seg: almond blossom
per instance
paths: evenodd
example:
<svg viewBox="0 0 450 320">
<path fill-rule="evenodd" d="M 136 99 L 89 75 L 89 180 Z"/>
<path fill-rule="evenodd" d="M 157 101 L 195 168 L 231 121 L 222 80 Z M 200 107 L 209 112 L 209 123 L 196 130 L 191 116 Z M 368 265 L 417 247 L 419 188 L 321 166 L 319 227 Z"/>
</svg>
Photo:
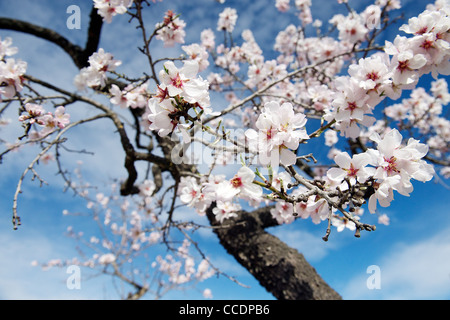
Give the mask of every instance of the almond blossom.
<svg viewBox="0 0 450 320">
<path fill-rule="evenodd" d="M 0 60 L 3 60 L 5 56 L 11 56 L 17 53 L 18 52 L 18 48 L 16 47 L 11 47 L 12 43 L 12 38 L 8 37 L 7 37 L 3 40 L 2 41 L 0 37 Z"/>
<path fill-rule="evenodd" d="M 393 56 L 392 58 L 390 67 L 393 73 L 392 78 L 393 84 L 399 86 L 405 86 L 405 88 L 410 88 L 416 84 L 420 76 L 419 69 L 426 65 L 427 61 L 424 55 L 415 53 L 411 48 L 409 39 L 401 36 L 397 36 L 394 41 L 394 43 L 387 42 L 386 45 L 385 52 Z"/>
<path fill-rule="evenodd" d="M 156 39 L 163 41 L 165 47 L 171 47 L 175 45 L 175 43 L 184 43 L 184 39 L 186 34 L 184 29 L 186 25 L 184 21 L 179 18 L 179 15 L 175 15 L 174 11 L 168 10 L 165 15 L 163 23 L 157 23 L 155 27 L 156 27 L 157 33 Z"/>
<path fill-rule="evenodd" d="M 209 85 L 207 80 L 203 80 L 200 76 L 196 77 L 199 67 L 197 61 L 193 60 L 189 60 L 184 62 L 183 68 L 178 69 L 172 61 L 168 61 L 164 63 L 164 69 L 160 71 L 159 75 L 161 80 L 161 84 L 157 86 L 159 92 L 151 98 L 148 102 L 149 111 L 146 115 L 150 123 L 149 130 L 157 130 L 160 136 L 165 136 L 171 133 L 177 128 L 182 134 L 184 142 L 190 142 L 190 137 L 187 131 L 190 127 L 190 123 L 200 120 L 203 114 L 208 115 L 213 113 L 210 107 L 210 99 L 208 89 Z M 196 114 L 196 118 L 189 114 L 190 110 L 194 110 Z"/>
<path fill-rule="evenodd" d="M 188 46 L 182 46 L 183 51 L 185 51 L 188 56 L 189 60 L 196 60 L 199 66 L 198 72 L 200 72 L 204 70 L 209 66 L 209 62 L 208 59 L 209 55 L 206 49 L 198 44 L 195 43 Z"/>
<path fill-rule="evenodd" d="M 341 182 L 345 179 L 349 179 L 350 183 L 354 185 L 356 181 L 363 183 L 371 176 L 375 173 L 373 168 L 365 168 L 371 162 L 371 158 L 368 154 L 364 153 L 353 155 L 353 157 L 350 157 L 347 152 L 342 152 L 334 157 L 334 160 L 339 167 L 340 168 L 332 168 L 328 170 L 327 175 L 330 179 Z"/>
<path fill-rule="evenodd" d="M 23 61 L 12 58 L 8 58 L 4 61 L 0 59 L 0 102 L 2 98 L 2 94 L 6 98 L 11 98 L 18 92 L 22 91 L 24 82 L 24 75 L 26 72 L 27 67 L 27 63 Z"/>
<path fill-rule="evenodd" d="M 196 78 L 199 69 L 199 65 L 197 61 L 190 60 L 185 62 L 182 68 L 178 69 L 172 61 L 168 61 L 164 63 L 164 69 L 160 71 L 159 75 L 162 83 L 168 91 L 169 97 L 182 96 L 185 101 L 192 104 L 197 104 L 208 112 L 210 110 L 207 109 L 210 105 L 208 89 L 208 82 L 200 77 Z"/>
<path fill-rule="evenodd" d="M 263 192 L 261 187 L 253 183 L 255 178 L 255 174 L 249 167 L 243 166 L 238 171 L 235 175 L 230 181 L 232 187 L 239 192 L 239 197 L 248 197 L 254 199 L 258 199 L 261 197 Z"/>
<path fill-rule="evenodd" d="M 272 216 L 277 222 L 279 224 L 288 224 L 292 223 L 295 219 L 293 204 L 291 203 L 286 202 L 282 201 L 277 201 L 279 202 L 276 202 L 275 208 L 271 209 L 270 212 Z"/>
<path fill-rule="evenodd" d="M 88 87 L 92 88 L 99 87 L 104 87 L 106 84 L 107 76 L 107 72 L 112 72 L 123 63 L 119 60 L 116 60 L 111 53 L 105 52 L 103 48 L 101 48 L 96 52 L 95 52 L 88 58 L 89 66 L 81 69 L 78 75 L 74 78 L 74 83 L 78 90 L 83 91 Z"/>
<path fill-rule="evenodd" d="M 336 227 L 337 232 L 341 232 L 346 228 L 353 231 L 356 229 L 356 226 L 354 222 L 344 217 L 340 217 L 334 216 L 331 219 L 331 221 L 332 225 Z"/>
<path fill-rule="evenodd" d="M 213 213 L 215 217 L 218 222 L 223 223 L 225 219 L 229 219 L 234 217 L 238 217 L 236 212 L 242 208 L 239 204 L 231 202 L 232 201 L 224 201 L 218 200 L 215 207 L 213 209 Z"/>
<path fill-rule="evenodd" d="M 236 10 L 232 8 L 226 8 L 219 14 L 219 18 L 217 26 L 217 30 L 221 31 L 222 30 L 229 32 L 233 32 L 238 17 L 237 14 Z"/>
<path fill-rule="evenodd" d="M 294 151 L 298 148 L 301 139 L 310 139 L 304 127 L 307 121 L 304 114 L 294 112 L 292 104 L 288 103 L 284 103 L 280 105 L 276 102 L 269 102 L 265 104 L 261 114 L 255 124 L 258 131 L 252 129 L 248 129 L 245 134 L 249 141 L 249 147 L 259 154 L 260 162 L 268 166 L 269 162 L 274 166 L 277 166 L 278 160 L 281 164 L 288 165 L 293 165 L 296 161 L 296 155 Z"/>
<path fill-rule="evenodd" d="M 407 196 L 414 190 L 410 180 L 413 179 L 424 182 L 431 180 L 434 174 L 434 167 L 422 160 L 428 151 L 428 146 L 412 138 L 409 139 L 406 146 L 402 146 L 402 135 L 394 128 L 382 138 L 375 132 L 370 138 L 377 143 L 377 150 L 371 149 L 367 151 L 372 158 L 372 164 L 376 167 L 376 171 L 373 177 L 376 179 L 375 194 L 371 196 L 371 201 L 369 198 L 369 210 L 373 213 L 376 207 L 375 200 L 376 198 L 382 206 L 386 206 L 393 198 L 393 189 L 402 194 Z"/>
<path fill-rule="evenodd" d="M 19 121 L 20 121 L 29 125 L 38 125 L 42 130 L 36 133 L 36 139 L 43 137 L 49 134 L 58 129 L 63 129 L 70 121 L 70 115 L 65 112 L 65 107 L 59 105 L 55 110 L 54 114 L 50 112 L 46 112 L 42 106 L 37 104 L 27 103 L 25 106 L 25 113 L 19 116 Z"/>
<path fill-rule="evenodd" d="M 128 8 L 130 8 L 133 3 L 133 0 L 94 0 L 94 7 L 98 9 L 98 14 L 108 23 L 112 23 L 112 18 L 118 14 L 123 14 L 127 12 Z"/>
</svg>

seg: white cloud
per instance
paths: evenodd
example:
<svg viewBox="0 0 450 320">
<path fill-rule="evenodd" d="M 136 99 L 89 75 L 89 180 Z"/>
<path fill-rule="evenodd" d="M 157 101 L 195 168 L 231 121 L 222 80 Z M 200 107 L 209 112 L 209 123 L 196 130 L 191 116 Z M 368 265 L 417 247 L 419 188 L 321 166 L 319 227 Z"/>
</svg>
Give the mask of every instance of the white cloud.
<svg viewBox="0 0 450 320">
<path fill-rule="evenodd" d="M 348 284 L 342 292 L 343 297 L 347 299 L 404 299 L 408 300 L 415 299 L 441 299 L 450 297 L 450 228 L 447 229 L 427 239 L 413 243 L 403 243 L 395 245 L 379 263 L 381 284 L 380 289 L 375 289 L 369 290 L 366 285 L 366 281 L 372 273 L 356 275 Z"/>
<path fill-rule="evenodd" d="M 56 240 L 52 241 L 47 236 L 29 229 L 23 232 L 20 230 L 16 231 L 6 230 L 3 227 L 0 236 L 0 261 L 3 261 L 0 265 L 0 299 L 5 300 L 41 300 L 64 299 L 92 299 L 93 297 L 89 282 L 82 281 L 80 290 L 72 290 L 68 289 L 66 282 L 70 274 L 67 274 L 65 268 L 54 268 L 44 272 L 40 267 L 31 266 L 31 262 L 36 259 L 40 262 L 46 262 L 42 259 L 66 258 L 69 250 L 67 248 L 69 245 L 67 241 Z"/>
</svg>

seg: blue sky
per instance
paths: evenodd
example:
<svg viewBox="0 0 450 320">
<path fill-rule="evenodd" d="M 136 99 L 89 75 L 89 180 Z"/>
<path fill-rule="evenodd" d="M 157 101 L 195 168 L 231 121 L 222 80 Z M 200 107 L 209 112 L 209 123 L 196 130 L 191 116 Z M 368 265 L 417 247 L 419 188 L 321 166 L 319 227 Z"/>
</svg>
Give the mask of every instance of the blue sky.
<svg viewBox="0 0 450 320">
<path fill-rule="evenodd" d="M 397 194 L 391 206 L 384 211 L 392 218 L 390 226 L 379 226 L 375 232 L 363 233 L 360 239 L 354 238 L 351 232 L 332 233 L 328 242 L 321 241 L 326 225 L 313 225 L 310 221 L 298 221 L 291 225 L 270 229 L 273 233 L 301 252 L 328 283 L 346 299 L 450 299 L 450 211 L 444 200 L 450 191 L 434 180 L 426 184 L 414 183 L 415 189 L 410 199 Z M 41 187 L 27 179 L 18 202 L 23 224 L 17 231 L 12 231 L 11 218 L 12 197 L 20 175 L 31 160 L 36 149 L 28 148 L 23 154 L 10 154 L 0 166 L 0 299 L 102 299 L 115 298 L 115 291 L 109 279 L 98 277 L 83 281 L 81 290 L 69 290 L 66 286 L 67 274 L 65 268 L 43 271 L 30 265 L 33 260 L 46 261 L 56 258 L 69 259 L 77 255 L 73 241 L 63 236 L 69 224 L 79 230 L 95 232 L 85 219 L 62 216 L 62 210 L 79 211 L 85 210 L 85 204 L 69 192 L 61 193 L 63 185 L 60 177 L 55 175 L 57 167 L 40 165 L 39 171 L 51 185 Z M 271 55 L 274 35 L 296 19 L 291 15 L 279 15 L 275 18 L 274 0 L 254 1 L 227 0 L 223 6 L 212 0 L 182 1 L 164 1 L 152 6 L 146 21 L 150 26 L 160 20 L 167 8 L 181 14 L 187 25 L 186 44 L 199 41 L 201 30 L 208 27 L 215 30 L 218 14 L 227 6 L 237 8 L 239 16 L 235 32 L 236 40 L 244 29 L 251 29 L 264 52 Z M 20 0 L 0 2 L 0 16 L 14 17 L 52 28 L 80 45 L 84 45 L 90 1 L 43 1 Z M 101 185 L 108 185 L 112 179 L 123 177 L 123 153 L 114 137 L 114 129 L 104 120 L 69 134 L 69 142 L 75 147 L 95 151 L 95 156 L 72 154 L 65 155 L 68 167 L 74 167 L 79 159 L 88 164 L 84 169 L 85 176 Z M 243 288 L 223 277 L 211 279 L 199 284 L 198 289 L 184 292 L 171 292 L 166 299 L 201 299 L 201 289 L 212 288 L 214 299 L 273 299 L 218 243 L 217 238 L 206 230 L 197 236 L 212 260 L 226 272 L 251 288 Z M 77 70 L 71 61 L 59 48 L 44 41 L 23 34 L 0 30 L 0 38 L 11 36 L 20 53 L 15 56 L 28 62 L 28 73 L 70 89 Z M 135 49 L 140 43 L 133 27 L 127 24 L 128 17 L 117 17 L 112 24 L 104 24 L 101 46 L 124 62 L 120 69 L 134 76 L 141 71 L 145 60 Z M 335 13 L 346 13 L 345 9 L 333 0 L 313 1 L 312 16 L 326 21 Z M 72 4 L 80 5 L 82 15 L 81 30 L 69 30 L 66 26 L 66 8 Z M 380 266 L 381 273 L 381 289 L 369 290 L 366 285 L 367 268 L 372 265 Z M 405 17 L 417 15 L 429 1 L 403 1 Z M 180 46 L 168 49 L 154 46 L 153 51 L 156 56 L 177 56 L 180 52 Z M 11 141 L 21 133 L 19 125 L 12 129 L 0 128 L 1 137 Z M 79 116 L 92 115 L 91 111 L 81 106 L 72 113 Z M 361 7 L 370 1 L 350 1 L 350 4 Z M 16 113 L 12 111 L 4 116 L 15 119 Z"/>
</svg>

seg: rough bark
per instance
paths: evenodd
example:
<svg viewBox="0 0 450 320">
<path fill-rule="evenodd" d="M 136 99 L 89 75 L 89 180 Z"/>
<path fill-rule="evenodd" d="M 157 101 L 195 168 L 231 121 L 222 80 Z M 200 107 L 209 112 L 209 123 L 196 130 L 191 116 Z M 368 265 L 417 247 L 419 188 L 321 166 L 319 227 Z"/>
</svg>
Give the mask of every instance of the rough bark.
<svg viewBox="0 0 450 320">
<path fill-rule="evenodd" d="M 234 219 L 225 220 L 221 228 L 216 228 L 215 232 L 219 238 L 220 242 L 227 251 L 231 255 L 257 279 L 262 286 L 280 300 L 340 300 L 341 296 L 337 293 L 320 277 L 316 271 L 306 260 L 303 255 L 273 235 L 267 232 L 264 228 L 276 224 L 270 217 L 269 207 L 250 212 L 239 212 L 238 217 Z M 217 226 L 218 224 L 210 207 L 207 213 L 210 223 Z"/>
</svg>

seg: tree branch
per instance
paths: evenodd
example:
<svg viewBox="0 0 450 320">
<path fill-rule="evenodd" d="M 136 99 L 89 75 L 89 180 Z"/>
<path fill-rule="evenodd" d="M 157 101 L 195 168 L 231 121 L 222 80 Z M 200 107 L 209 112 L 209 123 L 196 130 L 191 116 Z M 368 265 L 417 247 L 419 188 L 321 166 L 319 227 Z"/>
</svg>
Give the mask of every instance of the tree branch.
<svg viewBox="0 0 450 320">
<path fill-rule="evenodd" d="M 270 216 L 270 206 L 250 213 L 238 212 L 238 218 L 225 220 L 223 224 L 227 228 L 214 228 L 214 231 L 219 238 L 220 242 L 229 253 L 258 280 L 260 284 L 264 287 L 278 299 L 289 300 L 340 300 L 341 296 L 337 293 L 318 275 L 316 271 L 297 250 L 291 248 L 278 238 L 263 229 L 271 224 L 266 218 Z M 212 226 L 220 225 L 212 211 L 214 205 L 207 210 L 207 216 Z"/>
<path fill-rule="evenodd" d="M 0 17 L 0 29 L 5 29 L 22 32 L 28 34 L 33 35 L 42 39 L 47 40 L 63 49 L 72 59 L 77 67 L 81 68 L 87 65 L 87 60 L 83 61 L 84 57 L 84 50 L 79 46 L 72 43 L 67 39 L 58 33 L 50 29 L 43 27 L 38 26 L 34 24 L 16 19 Z"/>
<path fill-rule="evenodd" d="M 71 58 L 77 67 L 80 69 L 88 65 L 88 57 L 98 49 L 103 22 L 101 17 L 97 14 L 97 10 L 93 7 L 90 14 L 90 20 L 87 37 L 86 45 L 84 49 L 79 46 L 74 44 L 66 38 L 55 31 L 51 29 L 43 27 L 27 22 L 15 19 L 4 17 L 0 17 L 0 29 L 6 29 L 26 33 L 48 41 L 58 46 L 66 52 Z"/>
</svg>

